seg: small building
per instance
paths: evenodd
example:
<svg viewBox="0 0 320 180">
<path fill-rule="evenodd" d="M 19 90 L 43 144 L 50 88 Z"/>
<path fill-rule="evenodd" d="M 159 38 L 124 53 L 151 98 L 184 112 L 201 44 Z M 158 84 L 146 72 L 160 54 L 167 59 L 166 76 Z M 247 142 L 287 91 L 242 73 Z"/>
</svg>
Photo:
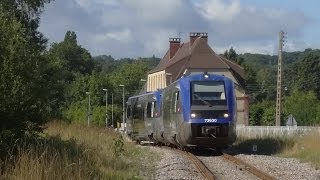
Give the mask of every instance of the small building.
<svg viewBox="0 0 320 180">
<path fill-rule="evenodd" d="M 180 38 L 169 38 L 169 49 L 156 67 L 148 73 L 147 85 L 146 90 L 151 91 L 164 88 L 171 83 L 185 75 L 201 72 L 206 72 L 210 74 L 220 74 L 230 78 L 233 80 L 236 86 L 237 108 L 237 125 L 248 125 L 248 97 L 245 93 L 244 88 L 244 69 L 239 65 L 227 59 L 216 54 L 208 44 L 208 37 L 207 33 L 199 32 L 190 32 L 190 41 L 186 43 L 182 43 Z"/>
</svg>

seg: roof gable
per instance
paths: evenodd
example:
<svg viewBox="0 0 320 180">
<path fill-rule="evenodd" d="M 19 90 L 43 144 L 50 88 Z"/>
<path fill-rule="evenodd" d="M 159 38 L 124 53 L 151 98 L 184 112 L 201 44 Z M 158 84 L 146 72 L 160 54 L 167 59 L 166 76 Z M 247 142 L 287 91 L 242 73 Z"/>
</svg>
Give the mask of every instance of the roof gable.
<svg viewBox="0 0 320 180">
<path fill-rule="evenodd" d="M 180 47 L 173 57 L 170 60 L 170 54 L 169 49 L 165 55 L 159 63 L 153 70 L 149 71 L 149 75 L 150 74 L 164 70 L 173 74 L 175 78 L 180 78 L 178 77 L 185 69 L 226 69 L 231 71 L 236 77 L 240 82 L 244 79 L 244 69 L 239 65 L 227 59 L 216 54 L 207 43 L 207 38 L 197 37 L 193 42 L 191 46 L 191 42 L 181 44 Z"/>
<path fill-rule="evenodd" d="M 191 68 L 200 69 L 229 69 L 230 67 L 217 55 L 215 53 L 208 44 L 206 40 L 202 38 L 198 38 L 194 43 L 191 50 L 191 58 L 189 59 L 189 63 L 187 67 L 185 68 L 193 69 Z"/>
</svg>

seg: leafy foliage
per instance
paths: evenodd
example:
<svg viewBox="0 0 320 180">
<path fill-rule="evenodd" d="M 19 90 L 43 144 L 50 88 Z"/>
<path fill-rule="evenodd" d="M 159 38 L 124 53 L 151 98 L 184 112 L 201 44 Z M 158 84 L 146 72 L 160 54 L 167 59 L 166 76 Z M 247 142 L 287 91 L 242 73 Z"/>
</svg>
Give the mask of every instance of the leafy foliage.
<svg viewBox="0 0 320 180">
<path fill-rule="evenodd" d="M 283 86 L 283 95 L 285 96 L 283 106 L 283 115 L 282 124 L 283 126 L 287 115 L 292 114 L 298 121 L 298 125 L 310 125 L 319 124 L 320 87 L 320 50 L 307 49 L 303 52 L 296 52 L 284 53 L 284 77 L 282 82 Z M 247 85 L 247 92 L 251 95 L 250 116 L 250 124 L 255 125 L 267 125 L 271 122 L 274 122 L 274 115 L 275 107 L 269 108 L 274 105 L 276 97 L 276 77 L 277 73 L 276 69 L 277 65 L 277 56 L 244 53 L 246 54 L 238 55 L 244 58 L 244 66 L 249 65 L 254 65 L 255 70 L 246 69 L 246 76 L 253 80 L 256 78 L 256 82 L 251 80 Z M 267 106 L 266 102 L 271 102 Z M 310 107 L 305 105 L 306 104 L 310 105 Z"/>
<path fill-rule="evenodd" d="M 123 154 L 125 150 L 124 147 L 124 141 L 122 136 L 120 136 L 118 137 L 113 139 L 113 152 L 116 157 L 118 157 L 122 154 Z"/>
<path fill-rule="evenodd" d="M 223 55 L 224 57 L 235 62 L 240 65 L 243 63 L 244 59 L 245 58 L 240 57 L 233 48 L 232 46 L 230 49 L 225 51 Z"/>
<path fill-rule="evenodd" d="M 44 43 L 35 28 L 30 28 L 33 22 L 28 23 L 15 16 L 8 18 L 9 12 L 3 8 L 8 5 L 9 1 L 1 1 L 0 6 L 0 37 L 1 41 L 0 48 L 0 103 L 0 130 L 11 130 L 18 134 L 24 133 L 26 131 L 41 130 L 40 125 L 44 123 L 49 112 L 47 92 L 48 88 L 46 85 L 44 69 L 46 68 L 46 61 L 41 54 Z M 18 8 L 12 13 L 23 14 Z M 13 10 L 12 7 L 8 9 Z"/>
<path fill-rule="evenodd" d="M 292 93 L 291 96 L 286 96 L 284 100 L 284 111 L 287 115 L 292 114 L 295 118 L 299 126 L 300 125 L 315 125 L 320 124 L 320 120 L 319 111 L 320 102 L 313 91 L 306 91 L 308 92 L 299 91 L 295 89 Z"/>
</svg>

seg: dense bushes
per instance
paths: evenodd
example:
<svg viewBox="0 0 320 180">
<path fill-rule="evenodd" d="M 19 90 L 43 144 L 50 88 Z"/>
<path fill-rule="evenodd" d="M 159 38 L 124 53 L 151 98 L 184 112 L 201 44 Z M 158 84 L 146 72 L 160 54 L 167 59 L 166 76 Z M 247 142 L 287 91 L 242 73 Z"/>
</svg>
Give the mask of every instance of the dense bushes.
<svg viewBox="0 0 320 180">
<path fill-rule="evenodd" d="M 283 102 L 282 106 L 283 110 L 281 122 L 281 125 L 285 125 L 286 122 L 289 115 L 292 114 L 296 120 L 299 126 L 311 126 L 320 124 L 320 99 L 319 101 L 313 91 L 302 92 L 304 91 L 293 90 L 292 94 L 289 96 L 285 96 Z M 275 105 L 275 101 L 264 101 L 258 102 L 250 105 L 249 120 L 250 125 L 264 125 L 266 126 L 271 125 L 275 125 L 275 113 L 276 109 Z"/>
</svg>

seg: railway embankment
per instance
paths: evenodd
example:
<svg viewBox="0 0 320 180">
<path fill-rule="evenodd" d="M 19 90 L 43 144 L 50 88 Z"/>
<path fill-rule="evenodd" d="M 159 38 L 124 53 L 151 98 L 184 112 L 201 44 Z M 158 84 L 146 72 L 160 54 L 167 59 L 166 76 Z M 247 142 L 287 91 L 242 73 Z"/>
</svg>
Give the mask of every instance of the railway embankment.
<svg viewBox="0 0 320 180">
<path fill-rule="evenodd" d="M 136 145 L 132 142 L 128 142 L 117 133 L 110 129 L 90 127 L 79 125 L 52 123 L 48 127 L 44 134 L 35 139 L 29 138 L 14 142 L 11 145 L 12 151 L 11 156 L 1 161 L 1 178 L 6 179 L 74 179 L 193 179 L 203 179 L 202 175 L 193 162 L 184 155 L 176 151 L 175 149 L 165 148 L 149 145 Z M 227 152 L 277 179 L 320 179 L 319 152 L 320 152 L 319 137 L 315 134 L 310 134 L 296 138 L 258 138 L 250 139 L 240 138 Z M 244 166 L 233 164 L 223 159 L 222 156 L 215 154 L 200 154 L 195 155 L 221 179 L 259 179 L 246 171 Z"/>
<path fill-rule="evenodd" d="M 320 152 L 319 137 L 317 132 L 313 133 L 311 132 L 302 136 L 292 137 L 281 137 L 247 138 L 239 138 L 235 144 L 225 151 L 237 158 L 242 160 L 259 170 L 265 172 L 276 179 L 286 179 L 291 180 L 300 179 L 320 179 Z M 160 160 L 156 162 L 155 171 L 156 173 L 154 177 L 158 179 L 189 179 L 198 179 L 202 177 L 194 164 L 189 160 L 178 153 L 173 149 L 165 149 L 154 146 L 147 146 L 143 148 L 148 148 L 155 153 L 159 154 Z M 235 165 L 229 162 L 224 160 L 221 156 L 213 154 L 201 154 L 201 153 L 196 156 L 205 163 L 216 175 L 220 179 L 260 179 L 247 173 L 244 166 Z"/>
</svg>

